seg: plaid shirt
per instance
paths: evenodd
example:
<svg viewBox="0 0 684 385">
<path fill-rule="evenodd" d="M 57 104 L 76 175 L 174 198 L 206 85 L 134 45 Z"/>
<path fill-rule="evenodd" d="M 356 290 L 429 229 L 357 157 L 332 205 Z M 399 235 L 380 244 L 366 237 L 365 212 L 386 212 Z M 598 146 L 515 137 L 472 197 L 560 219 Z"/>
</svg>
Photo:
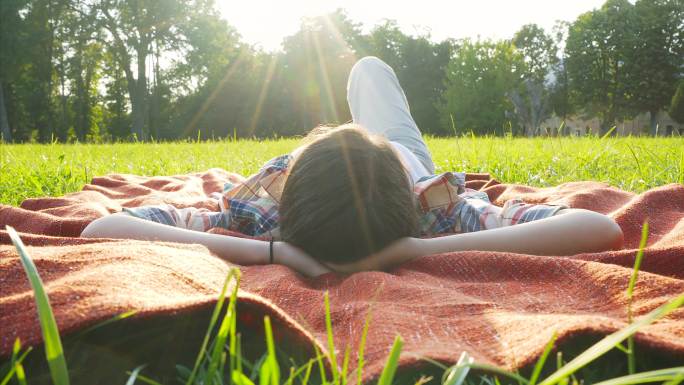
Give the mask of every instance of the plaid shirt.
<svg viewBox="0 0 684 385">
<path fill-rule="evenodd" d="M 217 227 L 238 232 L 252 236 L 279 236 L 278 225 L 279 221 L 278 204 L 288 171 L 288 166 L 292 159 L 291 155 L 284 155 L 268 161 L 258 173 L 237 184 L 227 183 L 222 193 L 215 193 L 213 197 L 217 200 L 217 211 L 190 207 L 180 209 L 170 205 L 146 206 L 123 209 L 129 215 L 164 224 L 199 231 L 205 231 Z M 532 221 L 552 216 L 566 206 L 554 205 L 535 205 L 525 203 L 518 199 L 508 200 L 502 208 L 491 204 L 486 193 L 465 188 L 465 173 L 448 172 L 441 174 L 423 177 L 414 184 L 414 191 L 420 216 L 420 228 L 422 236 L 430 236 L 447 233 L 464 233 L 496 228 Z"/>
</svg>

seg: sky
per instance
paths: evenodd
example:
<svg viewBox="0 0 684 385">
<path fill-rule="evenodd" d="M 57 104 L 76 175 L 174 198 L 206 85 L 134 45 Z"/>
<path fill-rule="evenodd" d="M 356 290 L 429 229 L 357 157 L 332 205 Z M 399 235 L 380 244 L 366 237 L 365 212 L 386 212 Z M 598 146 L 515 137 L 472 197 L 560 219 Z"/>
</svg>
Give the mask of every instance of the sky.
<svg viewBox="0 0 684 385">
<path fill-rule="evenodd" d="M 217 5 L 225 19 L 237 29 L 247 43 L 254 44 L 268 51 L 278 50 L 284 37 L 294 34 L 299 28 L 302 18 L 324 14 L 339 8 L 344 8 L 353 21 L 362 23 L 365 32 L 385 19 L 395 19 L 404 33 L 415 35 L 429 32 L 435 41 L 451 38 L 476 37 L 497 39 L 510 38 L 523 24 L 536 23 L 550 32 L 556 20 L 573 21 L 578 15 L 601 6 L 605 0 L 402 0 L 246 0 L 238 1 L 216 0 Z"/>
</svg>

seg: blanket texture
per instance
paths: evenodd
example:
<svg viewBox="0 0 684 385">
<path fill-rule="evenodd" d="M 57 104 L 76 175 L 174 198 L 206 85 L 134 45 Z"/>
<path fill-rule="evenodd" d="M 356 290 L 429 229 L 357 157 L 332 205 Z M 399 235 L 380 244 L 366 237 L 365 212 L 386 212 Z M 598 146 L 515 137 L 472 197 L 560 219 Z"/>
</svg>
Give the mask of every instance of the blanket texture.
<svg viewBox="0 0 684 385">
<path fill-rule="evenodd" d="M 515 196 L 534 203 L 550 202 L 597 211 L 612 216 L 623 229 L 626 241 L 623 250 L 565 257 L 552 257 L 486 252 L 460 252 L 424 257 L 387 272 L 364 272 L 348 276 L 329 274 L 311 280 L 283 266 L 244 266 L 239 301 L 252 304 L 276 319 L 303 345 L 326 346 L 323 292 L 329 291 L 333 326 L 340 361 L 346 345 L 357 351 L 366 314 L 373 312 L 366 348 L 364 380 L 378 377 L 394 338 L 398 333 L 406 343 L 399 363 L 404 367 L 419 365 L 421 357 L 452 363 L 465 350 L 479 361 L 515 370 L 533 362 L 556 331 L 562 344 L 581 336 L 607 334 L 627 325 L 627 287 L 643 221 L 649 220 L 650 235 L 632 306 L 636 317 L 646 313 L 684 291 L 684 186 L 671 184 L 638 195 L 595 182 L 568 183 L 552 188 L 537 188 L 499 183 L 482 174 L 469 174 L 466 186 L 486 192 L 494 203 L 501 204 Z M 161 318 L 207 310 L 213 306 L 230 265 L 199 246 L 167 243 L 78 238 L 79 233 L 92 220 L 125 207 L 162 203 L 216 209 L 208 196 L 229 181 L 236 182 L 242 178 L 217 168 L 202 173 L 165 177 L 114 175 L 95 178 L 82 191 L 57 198 L 26 199 L 20 207 L 0 206 L 0 228 L 10 225 L 19 231 L 37 265 L 48 291 L 61 333 L 67 335 L 126 311 L 137 310 L 136 318 Z M 6 232 L 0 230 L 0 356 L 7 357 L 17 336 L 26 344 L 40 344 L 41 338 L 32 292 Z M 644 329 L 636 337 L 638 344 L 677 357 L 684 357 L 684 310 L 680 310 Z"/>
</svg>

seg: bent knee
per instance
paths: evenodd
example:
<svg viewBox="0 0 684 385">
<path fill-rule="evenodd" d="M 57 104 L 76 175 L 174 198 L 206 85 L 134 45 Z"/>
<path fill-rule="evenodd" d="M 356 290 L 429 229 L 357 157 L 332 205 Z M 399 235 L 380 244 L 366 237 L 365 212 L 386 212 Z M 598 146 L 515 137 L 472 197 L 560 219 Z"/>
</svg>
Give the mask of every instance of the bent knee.
<svg viewBox="0 0 684 385">
<path fill-rule="evenodd" d="M 382 69 L 392 69 L 389 65 L 382 60 L 377 57 L 373 56 L 365 56 L 357 61 L 354 65 L 352 69 L 352 74 L 359 71 L 364 72 L 376 71 Z"/>
</svg>

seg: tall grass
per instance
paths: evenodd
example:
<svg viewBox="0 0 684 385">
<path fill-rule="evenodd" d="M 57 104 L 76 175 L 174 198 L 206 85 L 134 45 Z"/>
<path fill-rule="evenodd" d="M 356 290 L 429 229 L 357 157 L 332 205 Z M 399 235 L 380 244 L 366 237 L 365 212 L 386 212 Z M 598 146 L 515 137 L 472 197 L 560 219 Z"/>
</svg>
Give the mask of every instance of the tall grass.
<svg viewBox="0 0 684 385">
<path fill-rule="evenodd" d="M 192 370 L 182 367 L 179 374 L 187 373 L 184 383 L 189 384 L 219 384 L 254 385 L 255 381 L 244 372 L 240 338 L 237 332 L 237 294 L 240 278 L 239 270 L 231 269 L 226 277 Z M 630 339 L 640 329 L 663 317 L 684 304 L 684 293 L 632 322 L 630 308 L 630 322 L 626 327 L 607 336 L 564 365 L 559 352 L 557 370 L 538 382 L 542 371 L 555 344 L 555 333 L 533 368 L 529 379 L 494 366 L 476 363 L 465 351 L 455 365 L 445 369 L 441 382 L 446 385 L 461 385 L 466 383 L 471 368 L 489 373 L 488 383 L 499 384 L 501 378 L 520 385 L 565 385 L 577 382 L 574 375 L 577 371 L 613 349 L 620 348 L 623 341 Z M 287 378 L 281 382 L 281 365 L 278 361 L 271 322 L 267 315 L 264 320 L 266 351 L 258 371 L 259 385 L 309 384 L 313 365 L 317 363 L 320 374 L 319 383 L 327 385 L 343 385 L 349 383 L 348 371 L 349 349 L 345 350 L 342 368 L 338 367 L 332 330 L 330 305 L 327 293 L 324 294 L 325 314 L 328 343 L 328 365 L 322 360 L 323 354 L 318 354 L 299 367 L 291 367 Z M 53 383 L 57 385 L 69 384 L 69 377 L 61 340 L 50 304 L 38 272 L 19 236 L 9 225 L 7 230 L 18 252 L 24 269 L 33 289 L 44 342 L 46 355 Z M 630 374 L 600 382 L 596 385 L 624 385 L 657 382 L 676 385 L 684 381 L 684 366 L 639 373 L 634 373 L 630 365 Z M 21 345 L 18 339 L 14 346 L 8 372 L 1 378 L 0 385 L 6 385 L 13 377 L 20 385 L 27 382 L 22 363 L 31 349 L 21 352 Z M 378 380 L 377 385 L 391 385 L 395 379 L 403 343 L 401 337 L 397 336 Z M 627 294 L 630 304 L 648 233 L 648 227 L 645 223 L 639 250 Z M 132 385 L 139 381 L 154 385 L 158 384 L 154 379 L 141 375 L 146 365 L 141 365 L 130 371 L 126 385 Z M 357 381 L 361 383 L 363 363 L 363 354 L 370 318 L 370 313 L 365 323 L 359 347 Z M 224 306 L 227 292 L 231 282 L 232 286 L 227 306 Z M 628 356 L 633 357 L 634 349 L 633 343 L 629 349 Z M 326 371 L 332 372 L 331 382 L 326 379 Z M 222 312 L 223 316 L 217 331 L 215 329 Z"/>
<path fill-rule="evenodd" d="M 438 172 L 451 171 L 488 172 L 500 181 L 545 187 L 578 180 L 599 180 L 629 191 L 639 192 L 668 183 L 684 183 L 684 138 L 588 137 L 529 138 L 464 136 L 451 138 L 426 138 Z M 0 203 L 18 205 L 24 198 L 43 196 L 57 196 L 79 190 L 95 176 L 111 173 L 128 173 L 142 175 L 168 175 L 202 171 L 216 167 L 244 175 L 255 173 L 268 159 L 291 151 L 300 143 L 295 139 L 260 140 L 233 140 L 198 142 L 93 144 L 34 144 L 2 145 L 0 149 Z"/>
</svg>

